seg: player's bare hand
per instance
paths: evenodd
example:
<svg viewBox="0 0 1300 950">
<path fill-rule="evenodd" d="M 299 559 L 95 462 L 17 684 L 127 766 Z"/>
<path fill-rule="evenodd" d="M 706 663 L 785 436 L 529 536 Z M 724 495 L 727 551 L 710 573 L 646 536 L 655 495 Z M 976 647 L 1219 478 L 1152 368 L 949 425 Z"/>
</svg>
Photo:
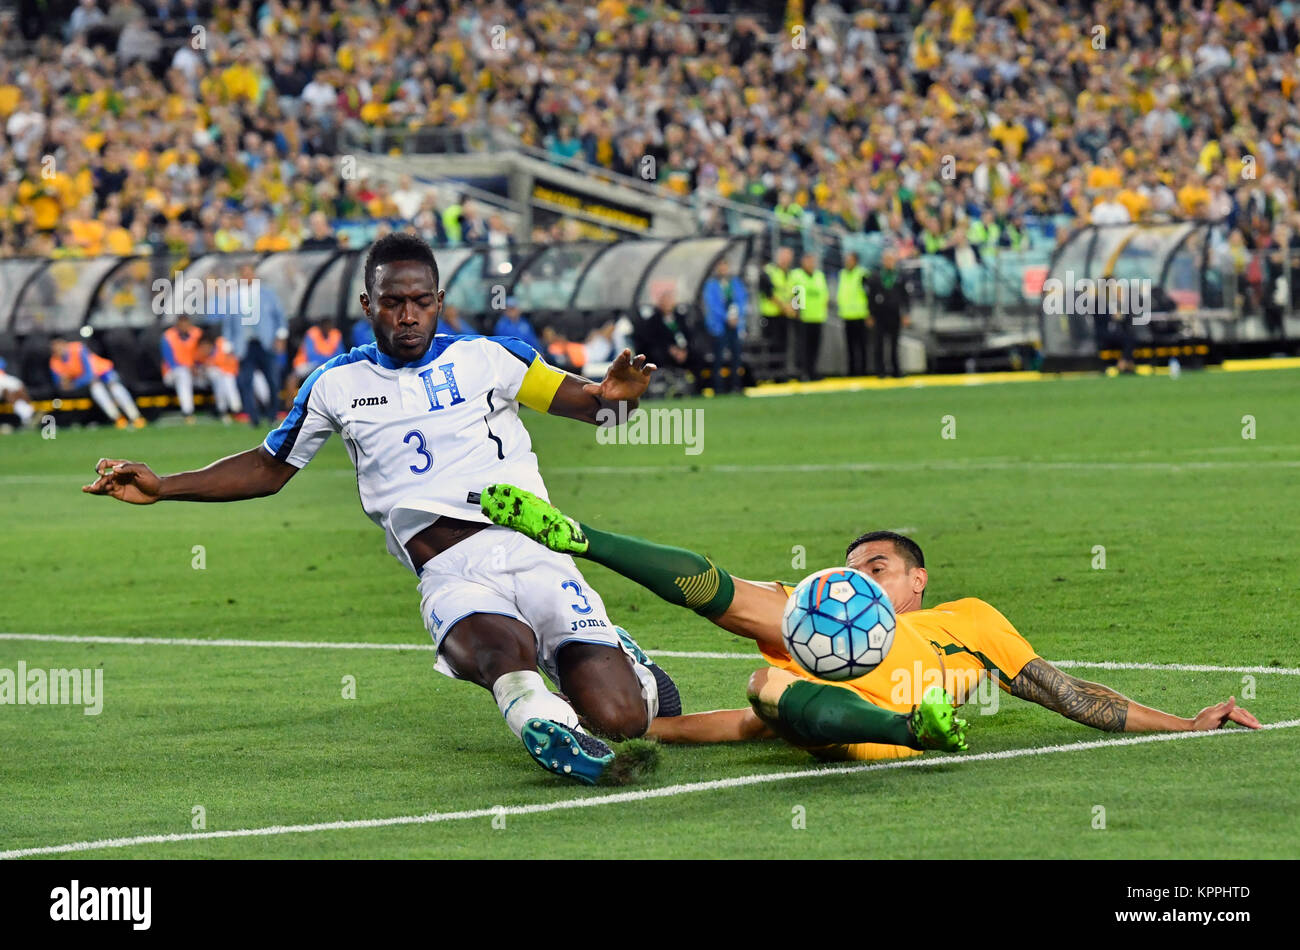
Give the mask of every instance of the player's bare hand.
<svg viewBox="0 0 1300 950">
<path fill-rule="evenodd" d="M 1230 721 L 1252 729 L 1260 728 L 1260 721 L 1245 708 L 1237 706 L 1233 696 L 1229 700 L 1203 709 L 1193 720 L 1191 731 L 1209 731 L 1221 728 Z"/>
<path fill-rule="evenodd" d="M 637 400 L 643 395 L 648 387 L 651 375 L 658 367 L 648 362 L 646 355 L 640 354 L 633 357 L 631 350 L 625 348 L 613 362 L 600 383 L 587 383 L 583 388 L 586 393 L 597 396 L 609 401 Z"/>
<path fill-rule="evenodd" d="M 92 483 L 81 488 L 83 492 L 100 495 L 107 495 L 128 503 L 141 505 L 154 503 L 158 500 L 161 488 L 161 479 L 147 465 L 119 459 L 100 459 L 95 468 L 98 478 Z"/>
</svg>

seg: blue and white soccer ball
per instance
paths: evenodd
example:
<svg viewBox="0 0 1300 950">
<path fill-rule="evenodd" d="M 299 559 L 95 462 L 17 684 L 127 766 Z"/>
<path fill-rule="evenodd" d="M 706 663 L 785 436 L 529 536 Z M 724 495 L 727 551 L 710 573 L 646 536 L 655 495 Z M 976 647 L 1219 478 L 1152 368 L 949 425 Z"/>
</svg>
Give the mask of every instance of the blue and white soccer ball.
<svg viewBox="0 0 1300 950">
<path fill-rule="evenodd" d="M 822 679 L 837 681 L 853 679 L 870 673 L 884 660 L 893 642 L 896 620 L 891 602 L 881 587 L 864 573 L 848 568 L 833 568 L 814 573 L 798 584 L 788 601 L 783 615 L 782 632 L 787 651 L 803 669 Z"/>
</svg>

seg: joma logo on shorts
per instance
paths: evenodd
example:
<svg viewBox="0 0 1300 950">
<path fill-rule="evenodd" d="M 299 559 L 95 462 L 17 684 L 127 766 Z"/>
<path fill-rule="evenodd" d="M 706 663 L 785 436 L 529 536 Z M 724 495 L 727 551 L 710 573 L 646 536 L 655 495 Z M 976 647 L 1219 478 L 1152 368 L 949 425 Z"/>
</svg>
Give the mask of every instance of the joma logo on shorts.
<svg viewBox="0 0 1300 950">
<path fill-rule="evenodd" d="M 372 397 L 362 397 L 354 398 L 351 408 L 356 408 L 359 406 L 370 406 L 387 405 L 387 400 L 386 396 Z"/>
<path fill-rule="evenodd" d="M 580 619 L 571 622 L 571 631 L 575 631 L 584 628 L 603 627 L 609 626 L 602 620 L 594 619 Z"/>
</svg>

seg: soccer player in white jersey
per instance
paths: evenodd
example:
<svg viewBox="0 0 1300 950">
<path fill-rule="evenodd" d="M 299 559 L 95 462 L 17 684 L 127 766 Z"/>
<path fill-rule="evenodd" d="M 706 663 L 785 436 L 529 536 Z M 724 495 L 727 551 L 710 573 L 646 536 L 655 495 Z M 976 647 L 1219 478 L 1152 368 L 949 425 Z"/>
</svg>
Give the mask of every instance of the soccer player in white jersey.
<svg viewBox="0 0 1300 950">
<path fill-rule="evenodd" d="M 422 618 L 438 649 L 437 670 L 491 690 L 510 728 L 544 769 L 592 784 L 606 773 L 614 758 L 609 747 L 585 729 L 617 740 L 641 735 L 664 706 L 681 706 L 674 686 L 632 643 L 624 648 L 598 594 L 588 586 L 573 560 L 491 522 L 480 510 L 479 492 L 490 483 L 508 481 L 545 497 L 545 490 L 518 405 L 587 422 L 627 416 L 646 389 L 654 366 L 624 350 L 598 384 L 550 367 L 531 346 L 512 338 L 436 334 L 444 297 L 433 253 L 423 239 L 397 232 L 372 244 L 365 262 L 365 287 L 360 302 L 377 340 L 333 358 L 307 376 L 285 420 L 257 448 L 216 461 L 202 470 L 159 477 L 142 463 L 102 458 L 96 465 L 97 479 L 82 490 L 141 505 L 163 500 L 232 501 L 274 494 L 311 459 L 332 432 L 340 433 L 356 471 L 363 510 L 386 533 L 388 550 L 419 577 Z M 558 684 L 563 696 L 550 692 L 538 668 Z"/>
</svg>

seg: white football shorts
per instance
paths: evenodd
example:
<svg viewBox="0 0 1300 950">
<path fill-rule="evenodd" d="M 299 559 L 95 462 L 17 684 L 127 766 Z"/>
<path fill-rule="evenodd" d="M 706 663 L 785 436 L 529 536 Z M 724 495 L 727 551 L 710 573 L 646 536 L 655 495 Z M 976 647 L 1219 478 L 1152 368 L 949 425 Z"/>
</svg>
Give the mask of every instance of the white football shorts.
<svg viewBox="0 0 1300 950">
<path fill-rule="evenodd" d="M 426 627 L 437 646 L 458 621 L 474 613 L 498 614 L 518 619 L 534 631 L 539 667 L 558 685 L 556 655 L 563 644 L 583 641 L 623 649 L 598 593 L 587 584 L 571 556 L 552 551 L 509 528 L 491 525 L 427 561 L 420 571 L 421 612 Z M 435 669 L 453 678 L 459 678 L 439 652 Z"/>
<path fill-rule="evenodd" d="M 18 392 L 24 388 L 22 382 L 17 378 L 0 370 L 0 395 Z"/>
</svg>

